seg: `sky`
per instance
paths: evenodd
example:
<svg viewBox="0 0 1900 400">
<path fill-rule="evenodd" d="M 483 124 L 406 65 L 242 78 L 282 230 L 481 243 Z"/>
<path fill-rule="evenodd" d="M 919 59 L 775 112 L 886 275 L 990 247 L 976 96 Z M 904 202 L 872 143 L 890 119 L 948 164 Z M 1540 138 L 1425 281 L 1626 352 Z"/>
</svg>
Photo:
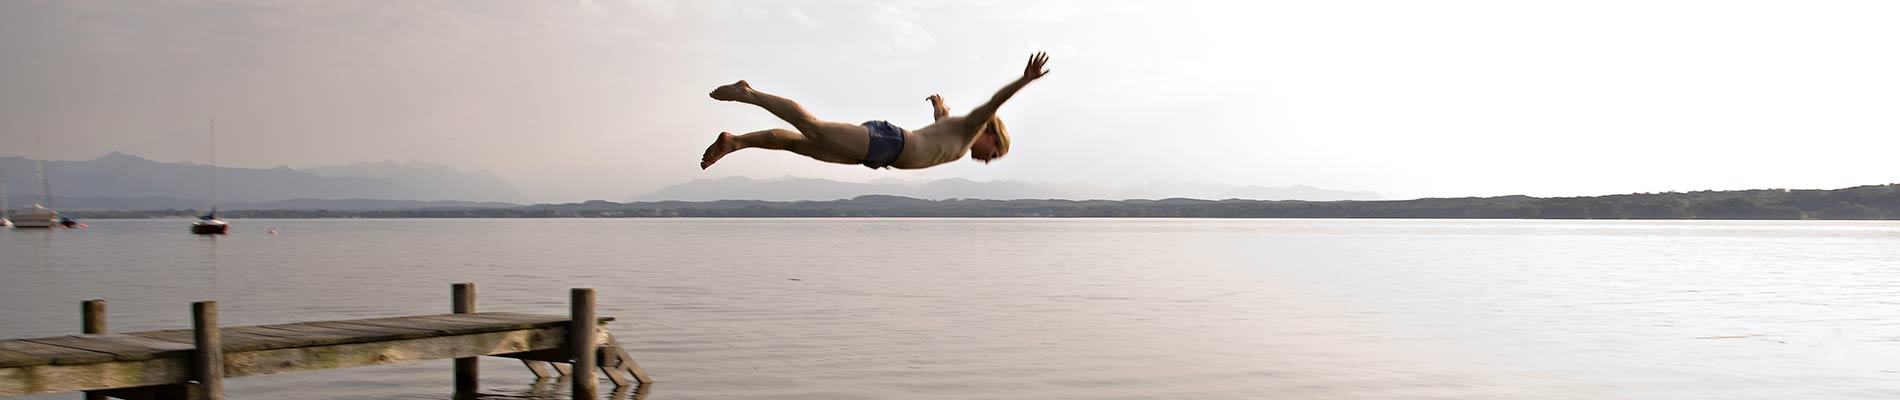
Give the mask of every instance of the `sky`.
<svg viewBox="0 0 1900 400">
<path fill-rule="evenodd" d="M 48 159 L 90 159 L 115 150 L 169 162 L 204 162 L 206 118 L 218 118 L 221 164 L 246 167 L 308 167 L 384 160 L 432 162 L 494 172 L 540 201 L 617 200 L 698 178 L 795 176 L 853 181 L 954 178 L 1108 184 L 1182 182 L 1372 190 L 1394 198 L 1510 195 L 1564 196 L 1748 188 L 1832 188 L 1900 182 L 1891 154 L 1900 140 L 1900 2 L 1882 1 L 1034 1 L 723 1 L 595 0 L 561 1 L 14 1 L 0 2 L 0 155 L 25 155 L 34 137 L 44 137 Z M 698 157 L 716 134 L 789 126 L 753 106 L 710 100 L 705 92 L 735 80 L 799 101 L 820 118 L 848 122 L 880 119 L 916 129 L 931 121 L 926 95 L 943 94 L 956 114 L 969 110 L 1016 76 L 1031 52 L 1048 51 L 1052 74 L 1026 88 L 1000 111 L 1012 131 L 1012 152 L 992 165 L 966 161 L 911 172 L 815 162 L 789 153 L 747 150 L 701 172 Z"/>
</svg>

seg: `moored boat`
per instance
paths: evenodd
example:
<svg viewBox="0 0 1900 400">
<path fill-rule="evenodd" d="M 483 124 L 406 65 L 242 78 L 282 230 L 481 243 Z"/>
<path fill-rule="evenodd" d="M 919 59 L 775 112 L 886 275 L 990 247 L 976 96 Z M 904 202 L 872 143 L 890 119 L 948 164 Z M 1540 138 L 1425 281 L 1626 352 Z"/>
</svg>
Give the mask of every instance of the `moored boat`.
<svg viewBox="0 0 1900 400">
<path fill-rule="evenodd" d="M 215 212 L 201 217 L 191 225 L 191 233 L 203 235 L 212 234 L 225 234 L 229 231 L 229 223 L 216 217 Z"/>
<path fill-rule="evenodd" d="M 228 222 L 217 217 L 218 187 L 215 139 L 215 118 L 209 122 L 210 130 L 210 161 L 209 165 L 210 171 L 210 187 L 211 211 L 194 221 L 190 229 L 191 233 L 202 235 L 219 235 L 228 233 L 230 227 Z"/>
<path fill-rule="evenodd" d="M 35 138 L 33 148 L 36 174 L 41 184 L 41 196 L 40 203 L 36 203 L 32 207 L 17 214 L 12 214 L 13 225 L 15 229 L 25 228 L 29 229 L 50 228 L 61 226 L 62 221 L 58 212 L 43 205 L 50 203 L 50 184 L 44 172 L 44 164 L 38 153 L 40 142 L 40 138 Z"/>
<path fill-rule="evenodd" d="M 46 208 L 39 204 L 34 204 L 33 206 L 11 216 L 14 221 L 14 228 L 19 229 L 27 229 L 52 228 L 57 226 L 60 218 L 58 212 Z"/>
</svg>

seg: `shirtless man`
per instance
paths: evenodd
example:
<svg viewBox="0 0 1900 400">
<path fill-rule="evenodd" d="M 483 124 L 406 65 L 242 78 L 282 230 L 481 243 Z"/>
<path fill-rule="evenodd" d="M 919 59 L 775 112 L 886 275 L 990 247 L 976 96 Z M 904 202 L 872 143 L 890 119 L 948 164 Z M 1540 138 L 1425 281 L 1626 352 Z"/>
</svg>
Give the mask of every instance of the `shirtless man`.
<svg viewBox="0 0 1900 400">
<path fill-rule="evenodd" d="M 791 124 L 797 130 L 771 129 L 739 135 L 723 132 L 705 151 L 700 167 L 705 169 L 732 152 L 748 148 L 759 148 L 790 151 L 821 161 L 844 164 L 858 164 L 873 168 L 922 169 L 954 161 L 967 154 L 973 159 L 987 163 L 1006 154 L 1010 148 L 1006 126 L 995 116 L 999 107 L 1027 84 L 1049 73 L 1043 67 L 1049 59 L 1045 53 L 1037 53 L 1029 59 L 1022 77 L 1002 88 L 987 102 L 961 117 L 951 116 L 941 97 L 934 94 L 926 99 L 933 104 L 935 122 L 916 131 L 903 130 L 884 121 L 870 121 L 859 125 L 819 120 L 794 101 L 755 90 L 744 80 L 715 89 L 709 95 L 716 100 L 741 102 L 758 106 Z"/>
</svg>

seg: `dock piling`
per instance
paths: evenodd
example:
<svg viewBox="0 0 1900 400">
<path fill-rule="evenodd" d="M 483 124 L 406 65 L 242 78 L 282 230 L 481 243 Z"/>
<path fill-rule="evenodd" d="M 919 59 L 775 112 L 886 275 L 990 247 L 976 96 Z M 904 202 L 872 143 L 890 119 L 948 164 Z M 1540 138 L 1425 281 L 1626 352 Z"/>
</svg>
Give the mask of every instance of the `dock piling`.
<svg viewBox="0 0 1900 400">
<path fill-rule="evenodd" d="M 82 301 L 82 334 L 106 334 L 106 319 L 105 300 L 99 299 Z M 109 397 L 103 394 L 89 391 L 84 393 L 83 398 L 87 400 L 105 400 Z"/>
<path fill-rule="evenodd" d="M 472 396 L 478 392 L 479 386 L 479 357 L 467 357 L 454 359 L 455 396 L 459 398 Z M 452 313 L 457 314 L 466 314 L 475 313 L 476 291 L 474 283 L 457 283 L 452 285 Z"/>
<path fill-rule="evenodd" d="M 106 333 L 106 317 L 105 300 L 98 299 L 82 301 L 82 332 L 85 334 L 101 334 Z"/>
<path fill-rule="evenodd" d="M 596 379 L 596 330 L 598 323 L 596 316 L 594 290 L 590 288 L 571 288 L 571 316 L 569 328 L 570 338 L 569 342 L 572 367 L 569 374 L 572 381 L 572 399 L 598 399 L 598 383 Z"/>
<path fill-rule="evenodd" d="M 224 370 L 224 363 L 220 331 L 218 323 L 217 305 L 215 301 L 203 301 L 193 303 L 193 335 L 195 348 L 192 360 L 192 371 L 198 387 L 191 391 L 195 400 L 223 400 L 222 385 Z"/>
</svg>

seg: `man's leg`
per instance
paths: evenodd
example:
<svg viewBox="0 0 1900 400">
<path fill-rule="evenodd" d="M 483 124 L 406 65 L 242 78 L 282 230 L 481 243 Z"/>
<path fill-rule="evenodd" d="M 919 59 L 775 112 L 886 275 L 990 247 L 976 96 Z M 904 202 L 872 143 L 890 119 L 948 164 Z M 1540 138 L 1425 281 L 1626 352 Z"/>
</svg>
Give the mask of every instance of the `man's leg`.
<svg viewBox="0 0 1900 400">
<path fill-rule="evenodd" d="M 798 152 L 807 141 L 805 136 L 797 132 L 781 129 L 769 129 L 740 135 L 735 135 L 725 132 L 720 133 L 714 143 L 709 146 L 702 158 L 702 170 L 707 168 L 729 153 L 746 148 L 760 148 Z"/>
<path fill-rule="evenodd" d="M 760 107 L 789 123 L 795 128 L 806 134 L 819 134 L 816 126 L 820 121 L 792 100 L 762 92 L 752 89 L 746 81 L 742 80 L 734 83 L 717 88 L 709 94 L 714 99 L 725 101 L 735 101 L 755 105 Z"/>
</svg>

